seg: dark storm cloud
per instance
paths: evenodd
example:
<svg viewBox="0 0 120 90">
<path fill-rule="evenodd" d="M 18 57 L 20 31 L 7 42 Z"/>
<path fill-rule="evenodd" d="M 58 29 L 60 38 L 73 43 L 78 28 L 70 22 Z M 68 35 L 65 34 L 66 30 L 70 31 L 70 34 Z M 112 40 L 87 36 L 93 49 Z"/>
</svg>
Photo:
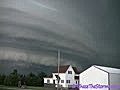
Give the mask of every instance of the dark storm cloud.
<svg viewBox="0 0 120 90">
<path fill-rule="evenodd" d="M 37 63 L 48 65 L 55 65 L 57 57 L 57 49 L 61 49 L 62 55 L 61 53 L 62 61 L 61 59 L 62 64 L 69 64 L 76 65 L 83 68 L 90 65 L 94 64 L 98 64 L 110 66 L 115 66 L 120 67 L 118 64 L 119 63 L 119 57 L 120 51 L 119 44 L 120 46 L 119 31 L 120 27 L 119 6 L 118 1 L 108 0 L 71 0 L 34 0 L 1 0 L 0 3 L 0 59 L 9 59 L 31 61 Z"/>
</svg>

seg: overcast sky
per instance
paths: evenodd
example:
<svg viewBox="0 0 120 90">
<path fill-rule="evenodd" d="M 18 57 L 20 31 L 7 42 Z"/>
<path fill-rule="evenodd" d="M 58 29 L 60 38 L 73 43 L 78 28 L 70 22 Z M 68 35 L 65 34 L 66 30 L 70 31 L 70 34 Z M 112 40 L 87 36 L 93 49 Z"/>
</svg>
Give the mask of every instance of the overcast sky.
<svg viewBox="0 0 120 90">
<path fill-rule="evenodd" d="M 49 66 L 56 66 L 57 60 L 57 49 L 61 50 L 61 64 L 69 64 L 77 66 L 81 69 L 89 66 L 93 64 L 106 65 L 104 66 L 120 67 L 120 60 L 119 62 L 120 56 L 120 12 L 119 7 L 120 1 L 118 0 L 0 0 L 0 60 L 13 60 L 17 61 L 19 60 L 23 60 L 27 62 L 32 62 L 41 64 Z"/>
</svg>

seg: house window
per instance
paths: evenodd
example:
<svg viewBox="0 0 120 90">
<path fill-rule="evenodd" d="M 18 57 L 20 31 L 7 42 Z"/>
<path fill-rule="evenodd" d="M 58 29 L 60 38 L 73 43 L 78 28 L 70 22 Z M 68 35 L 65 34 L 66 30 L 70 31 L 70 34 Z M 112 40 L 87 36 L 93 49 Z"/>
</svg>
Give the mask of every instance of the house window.
<svg viewBox="0 0 120 90">
<path fill-rule="evenodd" d="M 75 76 L 74 78 L 75 80 L 79 80 L 79 76 Z"/>
<path fill-rule="evenodd" d="M 77 82 L 76 80 L 76 84 L 79 84 Z"/>
<path fill-rule="evenodd" d="M 64 83 L 64 80 L 61 80 L 61 83 Z"/>
<path fill-rule="evenodd" d="M 69 82 L 70 84 L 70 79 Z"/>
<path fill-rule="evenodd" d="M 70 83 L 70 80 L 66 80 L 66 83 Z"/>
<path fill-rule="evenodd" d="M 48 78 L 47 83 L 50 83 L 50 80 Z"/>
<path fill-rule="evenodd" d="M 68 71 L 68 74 L 72 74 L 72 71 Z"/>
</svg>

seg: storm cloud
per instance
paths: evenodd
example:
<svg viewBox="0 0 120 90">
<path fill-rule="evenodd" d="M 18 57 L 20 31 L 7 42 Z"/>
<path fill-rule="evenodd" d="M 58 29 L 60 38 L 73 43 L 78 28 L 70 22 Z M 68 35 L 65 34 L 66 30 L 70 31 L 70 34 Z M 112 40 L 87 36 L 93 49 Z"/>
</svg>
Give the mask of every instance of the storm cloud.
<svg viewBox="0 0 120 90">
<path fill-rule="evenodd" d="M 27 62 L 32 62 L 41 64 L 49 66 L 56 66 L 57 62 L 57 50 L 59 49 L 61 52 L 61 64 L 69 64 L 83 68 L 87 67 L 93 64 L 106 65 L 106 66 L 119 67 L 120 69 L 120 64 L 119 60 L 120 56 L 120 42 L 119 44 L 120 38 L 119 34 L 120 24 L 119 1 L 115 0 L 59 0 L 0 0 L 0 60 L 6 59 L 15 60 L 23 60 Z"/>
</svg>

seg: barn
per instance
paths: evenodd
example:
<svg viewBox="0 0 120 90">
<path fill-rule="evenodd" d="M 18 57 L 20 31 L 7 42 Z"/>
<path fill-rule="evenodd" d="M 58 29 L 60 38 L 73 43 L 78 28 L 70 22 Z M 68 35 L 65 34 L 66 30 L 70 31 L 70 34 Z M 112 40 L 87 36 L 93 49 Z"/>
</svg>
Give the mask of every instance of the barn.
<svg viewBox="0 0 120 90">
<path fill-rule="evenodd" d="M 80 76 L 79 83 L 80 83 L 79 86 L 79 90 L 120 90 L 120 69 L 107 67 L 95 65 L 92 66 L 81 73 L 80 72 L 79 78 Z"/>
</svg>

